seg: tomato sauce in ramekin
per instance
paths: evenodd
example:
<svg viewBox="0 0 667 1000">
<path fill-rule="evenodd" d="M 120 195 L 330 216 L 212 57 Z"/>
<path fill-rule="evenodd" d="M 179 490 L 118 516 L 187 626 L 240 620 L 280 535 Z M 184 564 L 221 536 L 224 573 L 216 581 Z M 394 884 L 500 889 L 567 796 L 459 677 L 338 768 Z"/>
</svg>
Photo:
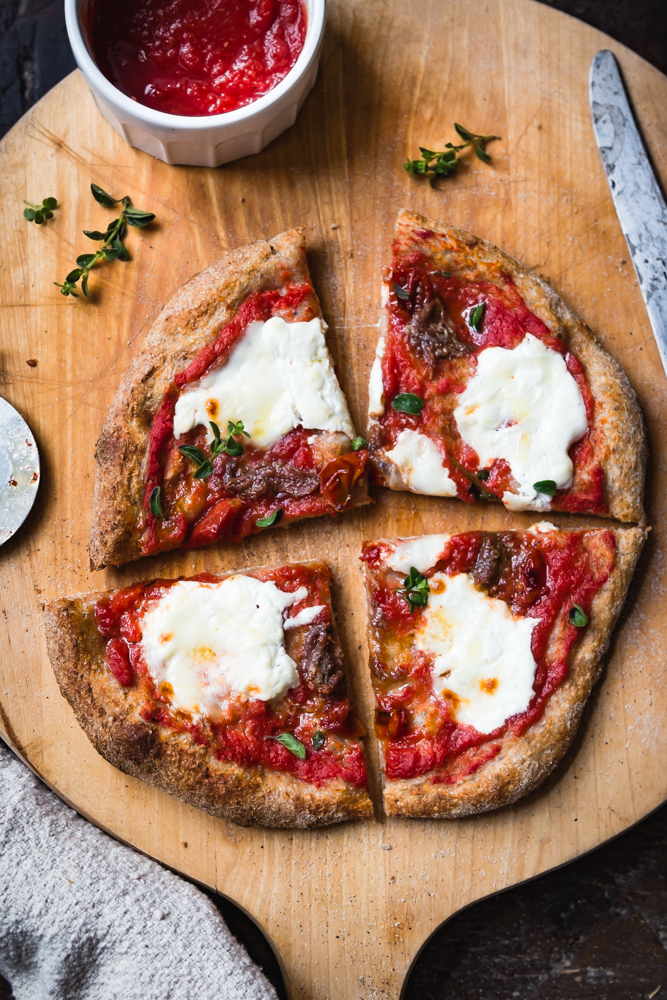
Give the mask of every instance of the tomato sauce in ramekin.
<svg viewBox="0 0 667 1000">
<path fill-rule="evenodd" d="M 129 97 L 150 108 L 175 115 L 199 117 L 221 114 L 247 106 L 276 87 L 294 66 L 305 43 L 307 16 L 303 0 L 128 0 L 93 0 L 90 33 L 95 62 L 110 82 Z"/>
</svg>

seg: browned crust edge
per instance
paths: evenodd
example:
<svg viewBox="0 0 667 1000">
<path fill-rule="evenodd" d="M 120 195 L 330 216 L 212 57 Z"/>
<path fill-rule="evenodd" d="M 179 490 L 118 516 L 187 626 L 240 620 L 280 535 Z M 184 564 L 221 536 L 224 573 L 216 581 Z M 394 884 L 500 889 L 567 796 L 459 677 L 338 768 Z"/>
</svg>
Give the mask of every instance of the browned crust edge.
<svg viewBox="0 0 667 1000">
<path fill-rule="evenodd" d="M 299 282 L 311 283 L 306 257 L 303 228 L 294 228 L 268 241 L 259 241 L 226 253 L 183 285 L 166 304 L 153 324 L 142 346 L 124 373 L 96 445 L 96 475 L 89 544 L 91 569 L 100 569 L 108 565 L 118 566 L 142 556 L 138 543 L 135 512 L 143 510 L 147 445 L 153 418 L 175 374 L 183 369 L 234 315 L 247 296 L 268 286 L 281 287 L 286 270 Z M 365 482 L 355 490 L 355 505 L 369 502 Z M 319 302 L 313 291 L 312 303 L 321 317 Z"/>
<path fill-rule="evenodd" d="M 429 219 L 417 213 L 404 209 L 398 214 L 395 237 L 399 240 L 409 237 L 415 228 L 433 231 L 450 241 L 452 252 L 465 248 L 466 253 L 473 256 L 479 268 L 487 264 L 501 267 L 512 278 L 530 310 L 551 328 L 559 327 L 583 367 L 596 404 L 598 425 L 605 428 L 603 452 L 599 459 L 605 475 L 605 491 L 610 517 L 625 522 L 645 523 L 643 500 L 647 455 L 646 435 L 643 417 L 633 388 L 620 364 L 601 346 L 593 333 L 575 314 L 548 284 L 510 255 L 481 238 L 440 221 Z M 406 489 L 400 484 L 394 484 L 390 478 L 387 484 L 390 488 Z"/>
<path fill-rule="evenodd" d="M 385 779 L 382 787 L 386 814 L 414 818 L 459 818 L 489 811 L 511 804 L 538 787 L 562 759 L 575 735 L 586 703 L 593 687 L 602 674 L 602 660 L 608 648 L 614 627 L 622 608 L 640 554 L 649 531 L 644 527 L 613 528 L 617 544 L 616 565 L 611 575 L 593 600 L 589 625 L 571 662 L 568 677 L 552 696 L 540 721 L 522 735 L 506 742 L 499 754 L 472 774 L 453 785 L 432 784 L 427 777 L 390 781 Z"/>
<path fill-rule="evenodd" d="M 72 708 L 79 724 L 96 750 L 116 768 L 214 816 L 242 825 L 281 828 L 311 828 L 356 819 L 373 818 L 373 807 L 367 791 L 340 780 L 319 788 L 300 781 L 292 775 L 217 761 L 205 747 L 199 746 L 185 734 L 171 733 L 154 724 L 144 722 L 137 713 L 131 690 L 121 688 L 105 669 L 103 638 L 89 626 L 92 607 L 101 594 L 89 594 L 82 597 L 61 599 L 45 606 L 44 619 L 48 655 L 62 694 Z"/>
</svg>

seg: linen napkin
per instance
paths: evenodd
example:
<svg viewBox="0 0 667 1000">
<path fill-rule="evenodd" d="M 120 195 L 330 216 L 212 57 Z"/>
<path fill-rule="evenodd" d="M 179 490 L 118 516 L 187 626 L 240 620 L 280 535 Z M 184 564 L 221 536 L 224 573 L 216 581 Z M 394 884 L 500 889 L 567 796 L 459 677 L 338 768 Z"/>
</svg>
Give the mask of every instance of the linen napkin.
<svg viewBox="0 0 667 1000">
<path fill-rule="evenodd" d="M 16 1000 L 230 1000 L 277 1000 L 275 990 L 230 932 L 212 902 L 196 888 L 149 859 L 120 844 L 77 815 L 53 793 L 0 741 L 0 972 L 11 984 Z"/>
</svg>

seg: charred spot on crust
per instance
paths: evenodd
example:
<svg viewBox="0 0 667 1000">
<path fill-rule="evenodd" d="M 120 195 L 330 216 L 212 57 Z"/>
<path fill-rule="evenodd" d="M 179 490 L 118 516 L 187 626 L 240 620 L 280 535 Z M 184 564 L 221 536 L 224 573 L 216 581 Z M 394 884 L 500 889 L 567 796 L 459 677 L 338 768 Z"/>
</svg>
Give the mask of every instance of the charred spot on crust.
<svg viewBox="0 0 667 1000">
<path fill-rule="evenodd" d="M 160 755 L 160 738 L 156 727 L 147 724 L 143 725 L 131 722 L 127 722 L 119 724 L 117 743 L 122 746 L 124 755 L 130 760 L 138 764 L 144 763 L 152 758 L 157 760 Z"/>
<path fill-rule="evenodd" d="M 300 469 L 278 460 L 258 467 L 247 466 L 243 469 L 238 462 L 232 460 L 227 462 L 223 479 L 224 486 L 231 494 L 247 498 L 255 498 L 266 495 L 277 496 L 305 497 L 316 493 L 320 486 L 319 474 L 313 470 Z"/>
<path fill-rule="evenodd" d="M 416 304 L 410 320 L 406 327 L 410 342 L 416 354 L 432 370 L 438 362 L 464 356 L 472 350 L 472 346 L 459 339 L 455 326 L 449 316 L 443 303 L 437 296 L 422 304 Z"/>
<path fill-rule="evenodd" d="M 302 652 L 301 666 L 304 680 L 312 688 L 323 694 L 330 694 L 340 685 L 344 678 L 344 672 L 341 660 L 328 624 L 312 625 L 305 636 Z"/>
</svg>

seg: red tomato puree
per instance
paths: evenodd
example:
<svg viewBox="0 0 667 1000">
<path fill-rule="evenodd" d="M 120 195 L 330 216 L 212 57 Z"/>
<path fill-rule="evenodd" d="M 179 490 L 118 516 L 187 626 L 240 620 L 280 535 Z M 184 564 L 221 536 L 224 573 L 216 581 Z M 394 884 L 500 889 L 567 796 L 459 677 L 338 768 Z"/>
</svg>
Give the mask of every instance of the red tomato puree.
<svg viewBox="0 0 667 1000">
<path fill-rule="evenodd" d="M 142 719 L 178 733 L 188 734 L 196 744 L 207 747 L 219 761 L 233 761 L 242 766 L 262 766 L 276 771 L 289 772 L 299 779 L 319 787 L 340 778 L 360 787 L 365 787 L 367 782 L 365 759 L 359 736 L 363 733 L 345 693 L 323 694 L 304 678 L 279 701 L 268 702 L 238 698 L 222 706 L 219 718 L 193 716 L 172 706 L 168 695 L 156 687 L 143 657 L 141 620 L 147 608 L 174 584 L 174 580 L 157 580 L 124 588 L 103 596 L 94 609 L 97 628 L 104 640 L 106 666 L 121 686 L 135 690 L 140 701 L 139 714 Z M 263 580 L 273 580 L 282 591 L 293 592 L 303 586 L 309 591 L 303 607 L 319 602 L 328 605 L 330 597 L 328 575 L 324 568 L 289 567 L 251 574 Z M 293 734 L 306 747 L 306 759 L 299 759 L 273 737 L 282 733 Z M 206 583 L 214 583 L 220 578 L 207 574 L 191 578 Z M 313 743 L 314 733 L 319 731 L 325 738 L 324 744 L 316 749 Z M 293 606 L 296 614 L 302 607 L 300 603 Z"/>
<path fill-rule="evenodd" d="M 95 0 L 91 20 L 91 38 L 94 57 L 103 74 L 122 92 L 147 107 L 181 116 L 208 116 L 227 112 L 246 106 L 272 90 L 293 67 L 303 47 L 307 28 L 307 16 L 303 0 L 112 0 Z"/>
</svg>

